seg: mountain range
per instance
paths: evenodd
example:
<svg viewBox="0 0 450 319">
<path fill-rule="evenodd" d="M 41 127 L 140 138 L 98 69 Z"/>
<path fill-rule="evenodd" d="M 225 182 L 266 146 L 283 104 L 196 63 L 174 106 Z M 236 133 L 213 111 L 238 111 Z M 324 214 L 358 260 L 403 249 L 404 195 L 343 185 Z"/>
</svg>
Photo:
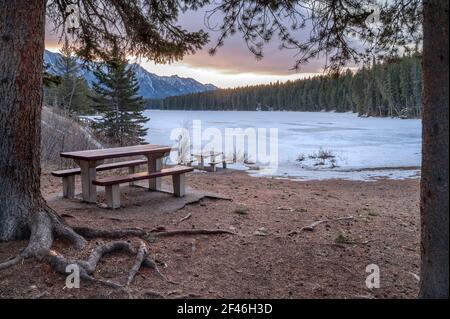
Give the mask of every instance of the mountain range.
<svg viewBox="0 0 450 319">
<path fill-rule="evenodd" d="M 130 66 L 134 67 L 139 86 L 139 95 L 140 95 L 147 99 L 162 99 L 168 97 L 216 90 L 218 88 L 211 84 L 203 84 L 191 78 L 183 78 L 176 75 L 170 76 L 159 76 L 153 73 L 149 72 L 138 64 L 131 64 Z M 60 54 L 45 50 L 44 57 L 44 62 L 47 67 L 48 72 L 57 75 L 59 72 L 56 66 L 57 62 L 60 57 Z M 80 67 L 81 77 L 82 75 L 90 86 L 96 79 L 92 71 L 79 60 L 76 60 Z"/>
</svg>

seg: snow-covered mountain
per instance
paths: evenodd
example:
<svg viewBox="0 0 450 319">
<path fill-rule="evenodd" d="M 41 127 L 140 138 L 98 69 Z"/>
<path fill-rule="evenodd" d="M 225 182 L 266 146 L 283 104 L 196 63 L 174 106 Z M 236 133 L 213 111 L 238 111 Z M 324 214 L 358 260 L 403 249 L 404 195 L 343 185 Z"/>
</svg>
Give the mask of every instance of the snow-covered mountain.
<svg viewBox="0 0 450 319">
<path fill-rule="evenodd" d="M 191 78 L 182 78 L 176 75 L 170 76 L 159 76 L 149 72 L 137 64 L 133 64 L 140 87 L 139 92 L 140 95 L 147 99 L 161 99 L 170 96 L 182 95 L 191 93 L 195 93 L 209 91 L 218 89 L 213 84 L 203 84 Z M 48 67 L 47 71 L 54 74 L 58 73 L 56 66 L 59 57 L 59 53 L 55 53 L 45 50 L 44 57 L 44 62 Z M 92 71 L 83 65 L 81 61 L 79 62 L 83 78 L 84 77 L 90 86 L 95 80 L 95 77 Z"/>
</svg>

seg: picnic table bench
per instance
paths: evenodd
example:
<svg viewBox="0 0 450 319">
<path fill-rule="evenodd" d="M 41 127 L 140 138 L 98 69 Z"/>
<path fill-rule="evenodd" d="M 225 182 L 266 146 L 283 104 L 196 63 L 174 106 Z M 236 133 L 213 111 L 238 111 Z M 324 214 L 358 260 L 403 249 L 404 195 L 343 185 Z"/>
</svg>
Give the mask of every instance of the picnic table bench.
<svg viewBox="0 0 450 319">
<path fill-rule="evenodd" d="M 93 185 L 104 186 L 105 188 L 108 208 L 120 208 L 120 184 L 149 179 L 149 180 L 171 175 L 173 183 L 173 189 L 175 197 L 181 197 L 185 195 L 185 173 L 193 171 L 193 168 L 184 166 L 173 166 L 175 167 L 165 168 L 155 172 L 143 172 L 121 176 L 107 177 L 93 181 Z"/>
<path fill-rule="evenodd" d="M 95 204 L 97 195 L 96 190 L 97 186 L 105 186 L 108 207 L 117 209 L 120 205 L 120 194 L 119 185 L 123 183 L 134 183 L 135 181 L 149 179 L 149 190 L 161 190 L 161 177 L 169 175 L 173 175 L 174 189 L 175 196 L 184 196 L 184 174 L 194 169 L 184 166 L 180 166 L 164 169 L 162 167 L 162 158 L 170 154 L 171 148 L 166 146 L 152 145 L 151 144 L 134 146 L 70 152 L 60 153 L 60 157 L 73 159 L 80 168 L 58 171 L 51 173 L 55 176 L 63 178 L 63 193 L 67 196 L 72 196 L 74 192 L 74 176 L 80 174 L 81 178 L 83 200 Z M 130 167 L 129 174 L 125 176 L 96 179 L 96 172 L 99 171 L 113 169 L 122 167 Z M 103 164 L 104 160 L 132 156 L 146 156 L 145 160 L 137 160 L 114 163 Z M 147 172 L 139 173 L 135 173 L 134 167 L 147 163 L 148 168 Z"/>
<path fill-rule="evenodd" d="M 51 174 L 56 177 L 61 177 L 63 182 L 63 198 L 73 198 L 75 195 L 75 176 L 81 174 L 81 168 L 72 168 L 69 169 L 54 171 Z M 103 171 L 122 168 L 129 167 L 129 174 L 135 173 L 135 167 L 142 165 L 147 164 L 147 159 L 138 159 L 140 160 L 135 160 L 103 164 L 96 167 L 96 171 Z"/>
</svg>

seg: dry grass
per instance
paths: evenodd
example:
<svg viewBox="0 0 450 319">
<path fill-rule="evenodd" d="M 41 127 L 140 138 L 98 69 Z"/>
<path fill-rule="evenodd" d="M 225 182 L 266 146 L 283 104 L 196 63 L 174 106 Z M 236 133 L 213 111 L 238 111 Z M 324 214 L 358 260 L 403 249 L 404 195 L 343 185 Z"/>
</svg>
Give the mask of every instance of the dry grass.
<svg viewBox="0 0 450 319">
<path fill-rule="evenodd" d="M 42 167 L 54 167 L 65 168 L 73 165 L 72 161 L 60 158 L 60 153 L 66 151 L 71 151 L 102 148 L 102 145 L 88 127 L 71 118 L 66 117 L 56 109 L 48 107 L 43 107 L 42 113 L 41 160 Z"/>
</svg>

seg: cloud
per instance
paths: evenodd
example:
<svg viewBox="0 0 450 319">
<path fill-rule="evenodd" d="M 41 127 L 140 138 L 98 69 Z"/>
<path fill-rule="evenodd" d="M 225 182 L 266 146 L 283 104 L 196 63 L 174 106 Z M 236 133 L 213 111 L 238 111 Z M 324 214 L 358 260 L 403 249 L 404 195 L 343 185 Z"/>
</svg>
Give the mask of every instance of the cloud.
<svg viewBox="0 0 450 319">
<path fill-rule="evenodd" d="M 228 74 L 251 73 L 270 75 L 291 75 L 299 73 L 292 70 L 296 60 L 297 51 L 288 49 L 280 50 L 280 43 L 275 35 L 270 43 L 265 44 L 263 51 L 264 55 L 263 59 L 257 60 L 254 55 L 250 52 L 241 34 L 237 33 L 233 37 L 226 39 L 223 47 L 219 48 L 218 52 L 212 56 L 208 53 L 208 49 L 214 45 L 220 33 L 206 29 L 210 36 L 210 43 L 202 50 L 193 55 L 186 56 L 182 62 L 192 67 L 211 68 Z M 178 22 L 185 28 L 190 31 L 196 31 L 206 28 L 205 21 L 205 16 L 207 8 L 196 12 L 191 12 L 181 15 Z M 321 73 L 325 63 L 322 58 L 317 60 L 313 60 L 301 67 L 300 73 Z M 219 25 L 221 17 L 217 14 L 211 21 L 212 26 Z M 303 30 L 297 36 L 304 39 L 309 31 Z"/>
<path fill-rule="evenodd" d="M 182 62 L 192 67 L 211 68 L 228 74 L 251 73 L 271 75 L 290 75 L 298 73 L 317 73 L 321 72 L 324 64 L 323 60 L 314 60 L 307 64 L 302 66 L 299 72 L 292 70 L 296 60 L 295 54 L 295 50 L 279 50 L 277 44 L 269 44 L 264 49 L 264 58 L 257 60 L 254 56 L 248 49 L 243 41 L 229 41 L 212 56 L 209 54 L 207 49 L 198 52 L 194 55 L 186 56 Z"/>
<path fill-rule="evenodd" d="M 191 69 L 199 68 L 204 70 L 208 70 L 226 75 L 247 74 L 252 74 L 270 77 L 300 77 L 304 74 L 321 73 L 325 62 L 321 59 L 312 61 L 306 65 L 303 65 L 299 71 L 292 70 L 296 60 L 295 56 L 297 52 L 295 50 L 279 49 L 280 42 L 275 38 L 264 47 L 264 55 L 263 59 L 257 60 L 254 56 L 248 49 L 241 35 L 237 34 L 225 41 L 225 45 L 219 49 L 215 55 L 211 56 L 208 52 L 209 48 L 213 45 L 218 36 L 218 32 L 206 30 L 210 35 L 211 42 L 202 49 L 193 55 L 187 55 L 181 63 Z M 205 15 L 206 9 L 198 11 L 190 11 L 181 15 L 179 19 L 179 24 L 189 31 L 197 31 L 201 29 L 206 29 L 205 22 Z M 59 35 L 52 31 L 53 27 L 47 20 L 46 37 L 46 44 L 47 48 L 55 49 L 59 47 Z"/>
</svg>

